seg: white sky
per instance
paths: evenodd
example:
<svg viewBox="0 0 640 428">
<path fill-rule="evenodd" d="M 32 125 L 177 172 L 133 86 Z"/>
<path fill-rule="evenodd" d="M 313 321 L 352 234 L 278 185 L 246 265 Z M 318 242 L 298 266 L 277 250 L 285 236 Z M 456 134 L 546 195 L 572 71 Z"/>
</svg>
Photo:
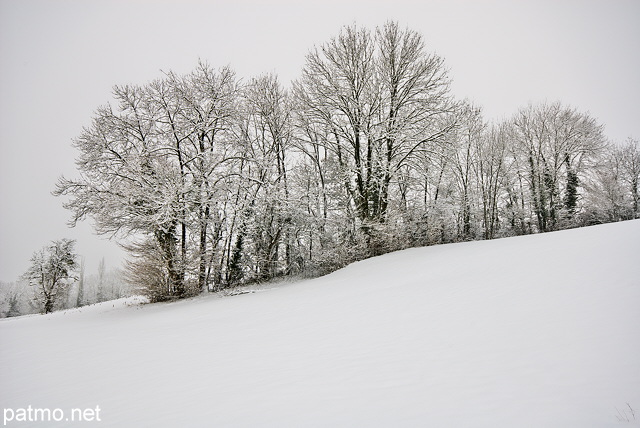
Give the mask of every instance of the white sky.
<svg viewBox="0 0 640 428">
<path fill-rule="evenodd" d="M 199 57 L 215 67 L 231 64 L 242 77 L 248 78 L 264 72 L 276 72 L 284 84 L 297 77 L 309 49 L 337 34 L 342 25 L 355 23 L 373 28 L 390 18 L 423 34 L 429 49 L 444 57 L 453 81 L 452 90 L 459 98 L 468 98 L 483 107 L 487 119 L 504 119 L 529 102 L 558 100 L 590 113 L 604 125 L 606 135 L 615 142 L 640 135 L 640 0 L 514 1 L 406 1 L 316 1 L 76 0 L 0 0 L 0 281 L 14 280 L 27 268 L 31 254 L 55 238 L 76 238 L 78 252 L 86 257 L 88 274 L 94 272 L 101 257 L 105 257 L 107 266 L 118 266 L 123 256 L 115 244 L 92 235 L 89 222 L 74 229 L 66 228 L 69 213 L 61 207 L 61 200 L 50 195 L 58 176 L 75 177 L 75 152 L 70 143 L 89 122 L 95 108 L 111 100 L 111 87 L 116 84 L 143 84 L 162 75 L 161 70 L 185 73 L 196 67 Z"/>
</svg>

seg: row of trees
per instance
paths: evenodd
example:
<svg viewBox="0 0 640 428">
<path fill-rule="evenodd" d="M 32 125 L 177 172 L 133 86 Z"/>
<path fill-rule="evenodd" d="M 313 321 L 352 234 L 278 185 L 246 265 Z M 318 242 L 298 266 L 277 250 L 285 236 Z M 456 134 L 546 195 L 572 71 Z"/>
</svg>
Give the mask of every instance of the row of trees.
<svg viewBox="0 0 640 428">
<path fill-rule="evenodd" d="M 156 301 L 293 273 L 321 274 L 361 258 L 411 246 L 514 235 L 638 217 L 638 178 L 640 174 L 640 149 L 633 139 L 620 147 L 607 143 L 601 126 L 589 115 L 558 103 L 527 106 L 502 123 L 486 123 L 478 106 L 452 98 L 443 59 L 427 51 L 420 34 L 391 22 L 373 31 L 355 26 L 345 27 L 338 36 L 309 52 L 300 79 L 285 89 L 274 75 L 264 75 L 243 83 L 228 66 L 216 71 L 204 63 L 184 77 L 173 73 L 142 86 L 115 86 L 115 103 L 98 109 L 92 122 L 77 139 L 79 179 L 60 179 L 55 194 L 67 196 L 65 206 L 73 212 L 72 225 L 90 215 L 99 233 L 116 236 L 129 251 L 128 278 Z"/>
</svg>

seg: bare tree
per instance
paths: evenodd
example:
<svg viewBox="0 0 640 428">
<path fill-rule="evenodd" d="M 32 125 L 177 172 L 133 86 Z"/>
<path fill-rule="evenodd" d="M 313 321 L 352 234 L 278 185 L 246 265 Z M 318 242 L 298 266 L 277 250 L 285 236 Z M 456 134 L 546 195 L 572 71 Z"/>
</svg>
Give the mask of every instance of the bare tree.
<svg viewBox="0 0 640 428">
<path fill-rule="evenodd" d="M 610 144 L 605 152 L 600 158 L 597 167 L 593 168 L 593 172 L 586 184 L 588 188 L 586 222 L 591 223 L 610 222 L 638 218 L 638 183 L 640 176 L 640 152 L 637 141 L 630 139 L 624 145 Z"/>
<path fill-rule="evenodd" d="M 339 167 L 342 184 L 351 201 L 343 209 L 353 212 L 372 251 L 379 243 L 375 238 L 376 230 L 387 221 L 390 202 L 390 186 L 400 172 L 424 149 L 427 142 L 435 140 L 445 132 L 443 118 L 453 110 L 448 95 L 449 82 L 441 57 L 426 53 L 421 35 L 410 30 L 401 30 L 396 23 L 389 22 L 373 34 L 365 29 L 354 26 L 345 26 L 338 36 L 308 54 L 301 80 L 295 86 L 294 91 L 305 118 L 301 128 L 300 139 L 306 139 L 310 148 L 305 153 L 314 153 L 320 145 Z"/>
<path fill-rule="evenodd" d="M 164 78 L 143 86 L 114 87 L 117 109 L 107 106 L 99 109 L 93 123 L 73 142 L 80 152 L 78 163 L 81 175 L 77 180 L 60 179 L 55 194 L 71 196 L 64 206 L 73 212 L 72 225 L 87 216 L 95 218 L 97 232 L 126 239 L 126 248 L 136 256 L 130 268 L 146 269 L 150 263 L 163 263 L 152 271 L 161 275 L 155 283 L 164 283 L 165 297 L 188 295 L 200 291 L 207 284 L 214 248 L 221 227 L 214 209 L 215 202 L 224 191 L 225 178 L 234 171 L 228 164 L 236 160 L 231 143 L 224 137 L 235 114 L 238 94 L 237 81 L 233 72 L 227 68 L 216 71 L 201 63 L 194 73 L 181 77 L 169 72 Z"/>
<path fill-rule="evenodd" d="M 167 78 L 153 85 L 153 99 L 162 115 L 159 121 L 168 144 L 172 146 L 176 157 L 183 190 L 181 218 L 181 257 L 183 265 L 187 264 L 188 233 L 198 241 L 194 254 L 196 261 L 197 289 L 202 290 L 209 284 L 213 253 L 221 238 L 221 225 L 216 215 L 215 202 L 225 198 L 227 177 L 235 174 L 233 163 L 239 161 L 238 150 L 232 143 L 232 128 L 237 119 L 241 89 L 234 72 L 228 66 L 216 71 L 202 61 L 194 72 L 184 76 L 168 73 Z"/>
<path fill-rule="evenodd" d="M 499 220 L 500 198 L 504 184 L 504 178 L 506 174 L 506 136 L 503 128 L 499 126 L 494 126 L 487 131 L 483 136 L 476 141 L 476 147 L 477 159 L 475 165 L 475 170 L 482 203 L 482 209 L 483 235 L 484 239 L 493 239 L 496 235 L 499 225 Z"/>
<path fill-rule="evenodd" d="M 390 21 L 382 27 L 377 29 L 376 38 L 378 52 L 376 59 L 379 104 L 374 149 L 376 153 L 375 159 L 378 169 L 372 190 L 373 208 L 373 217 L 382 221 L 386 219 L 389 202 L 389 185 L 401 169 L 411 163 L 421 151 L 429 150 L 427 144 L 440 140 L 451 128 L 454 123 L 447 120 L 456 108 L 449 95 L 449 78 L 442 58 L 426 51 L 422 35 L 412 30 L 399 28 L 398 23 Z"/>
<path fill-rule="evenodd" d="M 240 130 L 248 163 L 244 178 L 248 179 L 246 188 L 249 190 L 247 212 L 249 221 L 245 222 L 244 229 L 248 239 L 245 243 L 253 246 L 255 257 L 254 269 L 257 276 L 263 278 L 271 277 L 289 271 L 292 267 L 292 255 L 293 217 L 290 210 L 288 179 L 288 154 L 291 144 L 291 127 L 289 97 L 274 75 L 266 75 L 251 80 L 245 89 L 243 121 Z"/>
<path fill-rule="evenodd" d="M 576 207 L 566 206 L 567 201 L 574 201 L 562 196 L 572 185 L 576 191 L 580 174 L 585 172 L 603 149 L 605 144 L 601 126 L 590 116 L 558 103 L 533 106 L 520 110 L 513 121 L 516 141 L 520 150 L 519 156 L 526 162 L 528 170 L 526 178 L 528 183 L 534 212 L 537 219 L 538 230 L 543 232 L 557 228 L 562 210 L 570 211 Z"/>
<path fill-rule="evenodd" d="M 628 187 L 632 202 L 632 210 L 634 218 L 640 218 L 639 195 L 640 169 L 640 145 L 637 140 L 629 138 L 620 150 L 619 156 L 621 160 L 621 166 L 623 174 L 623 180 Z"/>
<path fill-rule="evenodd" d="M 459 240 L 468 240 L 474 238 L 472 231 L 472 213 L 477 197 L 476 192 L 477 188 L 476 184 L 477 176 L 474 172 L 480 167 L 480 150 L 479 143 L 482 139 L 485 126 L 480 109 L 470 104 L 467 104 L 461 107 L 453 134 L 455 139 L 451 156 L 451 165 L 458 190 L 458 202 L 459 208 L 457 234 Z"/>
<path fill-rule="evenodd" d="M 374 117 L 379 104 L 374 54 L 375 50 L 373 37 L 368 30 L 352 26 L 343 28 L 340 34 L 321 47 L 313 50 L 307 55 L 307 60 L 300 83 L 296 86 L 296 93 L 305 110 L 306 115 L 328 131 L 327 140 L 320 142 L 335 156 L 344 176 L 344 187 L 355 205 L 355 210 L 361 221 L 366 222 L 372 215 L 370 204 L 369 191 L 372 182 L 374 165 L 373 161 L 375 138 L 373 134 Z"/>
<path fill-rule="evenodd" d="M 77 163 L 82 175 L 77 180 L 60 179 L 54 194 L 71 196 L 63 205 L 73 212 L 72 226 L 89 215 L 95 220 L 96 232 L 126 238 L 139 235 L 144 239 L 153 239 L 162 253 L 167 275 L 167 287 L 169 294 L 182 295 L 185 289 L 178 251 L 179 236 L 177 230 L 181 213 L 181 177 L 175 163 L 172 148 L 164 145 L 158 126 L 158 114 L 151 104 L 147 88 L 135 86 L 114 87 L 114 95 L 118 103 L 117 112 L 109 105 L 98 110 L 91 126 L 86 128 L 74 144 L 80 153 Z"/>
</svg>

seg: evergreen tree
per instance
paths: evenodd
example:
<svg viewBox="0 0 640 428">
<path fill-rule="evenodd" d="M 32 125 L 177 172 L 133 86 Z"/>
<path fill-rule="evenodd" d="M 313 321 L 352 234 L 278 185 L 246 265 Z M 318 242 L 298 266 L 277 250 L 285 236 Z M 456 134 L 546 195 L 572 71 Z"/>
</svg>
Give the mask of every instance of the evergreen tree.
<svg viewBox="0 0 640 428">
<path fill-rule="evenodd" d="M 564 204 L 568 214 L 568 217 L 571 218 L 574 216 L 577 206 L 578 198 L 578 193 L 577 188 L 579 184 L 579 180 L 578 175 L 574 172 L 570 170 L 567 174 L 567 185 L 565 193 Z"/>
</svg>

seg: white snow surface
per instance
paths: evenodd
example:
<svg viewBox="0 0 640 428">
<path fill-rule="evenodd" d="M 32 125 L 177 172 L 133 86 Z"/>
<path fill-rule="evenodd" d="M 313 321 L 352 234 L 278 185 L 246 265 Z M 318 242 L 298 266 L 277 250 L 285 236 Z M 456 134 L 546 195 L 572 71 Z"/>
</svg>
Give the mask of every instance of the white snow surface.
<svg viewBox="0 0 640 428">
<path fill-rule="evenodd" d="M 71 311 L 0 320 L 0 405 L 4 408 L 100 408 L 100 422 L 33 423 L 10 421 L 6 426 L 235 427 L 606 427 L 640 426 L 640 220 L 537 235 L 412 249 L 358 262 L 323 278 L 270 286 L 262 292 L 230 296 L 211 295 L 172 303 L 143 305 L 129 299 Z"/>
</svg>

